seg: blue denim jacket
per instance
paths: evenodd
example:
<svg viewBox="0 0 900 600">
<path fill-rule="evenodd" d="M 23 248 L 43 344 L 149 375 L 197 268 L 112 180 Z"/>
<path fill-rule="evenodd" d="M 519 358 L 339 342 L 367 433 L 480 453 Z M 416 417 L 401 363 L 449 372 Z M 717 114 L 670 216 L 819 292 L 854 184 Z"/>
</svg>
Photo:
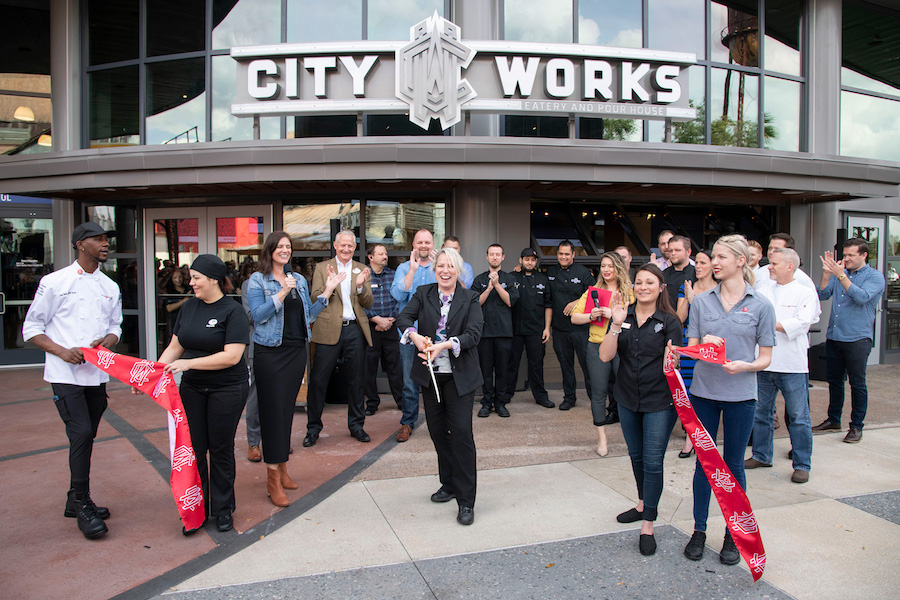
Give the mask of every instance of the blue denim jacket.
<svg viewBox="0 0 900 600">
<path fill-rule="evenodd" d="M 259 272 L 254 272 L 248 282 L 247 297 L 250 307 L 251 316 L 255 329 L 253 336 L 254 343 L 270 347 L 277 347 L 281 345 L 284 325 L 284 311 L 277 295 L 282 288 L 281 284 L 270 274 L 264 275 Z M 310 325 L 327 304 L 327 300 L 321 296 L 316 299 L 315 303 L 311 302 L 306 280 L 296 272 L 291 273 L 297 282 L 297 290 L 303 304 L 306 323 L 307 339 L 311 338 Z"/>
</svg>

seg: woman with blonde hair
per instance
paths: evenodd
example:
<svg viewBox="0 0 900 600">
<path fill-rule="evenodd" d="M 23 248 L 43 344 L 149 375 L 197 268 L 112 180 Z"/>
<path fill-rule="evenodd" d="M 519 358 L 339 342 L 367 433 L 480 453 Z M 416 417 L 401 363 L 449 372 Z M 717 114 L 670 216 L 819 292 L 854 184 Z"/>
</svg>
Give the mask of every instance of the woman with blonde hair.
<svg viewBox="0 0 900 600">
<path fill-rule="evenodd" d="M 688 345 L 711 343 L 720 348 L 727 339 L 726 354 L 727 362 L 723 365 L 699 361 L 695 366 L 691 390 L 692 403 L 697 416 L 713 440 L 717 439 L 720 417 L 723 425 L 723 458 L 740 486 L 746 491 L 744 455 L 754 422 L 756 401 L 758 396 L 756 372 L 764 369 L 770 364 L 775 338 L 775 312 L 770 302 L 753 288 L 754 276 L 749 264 L 749 249 L 746 239 L 740 235 L 727 235 L 720 238 L 713 247 L 711 266 L 719 284 L 712 289 L 695 296 L 689 310 Z M 694 532 L 683 552 L 689 560 L 701 560 L 704 551 L 711 488 L 701 465 L 697 459 L 693 481 L 693 496 Z M 728 530 L 720 555 L 720 562 L 729 566 L 740 562 L 740 555 Z"/>
<path fill-rule="evenodd" d="M 603 362 L 600 358 L 599 350 L 607 331 L 612 313 L 609 303 L 612 297 L 618 294 L 625 299 L 626 305 L 633 303 L 634 299 L 631 282 L 626 265 L 617 252 L 606 252 L 601 256 L 600 273 L 595 287 L 611 292 L 610 299 L 600 306 L 595 305 L 590 312 L 585 312 L 586 303 L 591 290 L 586 291 L 579 299 L 571 314 L 572 323 L 578 325 L 590 323 L 587 353 L 587 366 L 590 377 L 591 393 L 591 407 L 594 424 L 598 432 L 597 454 L 604 458 L 608 453 L 608 449 L 605 425 L 618 422 L 618 411 L 613 395 L 608 393 L 610 376 L 619 367 L 619 359 L 617 355 L 609 362 Z M 600 319 L 607 319 L 602 327 L 592 323 Z M 609 394 L 609 406 L 605 403 Z"/>
</svg>

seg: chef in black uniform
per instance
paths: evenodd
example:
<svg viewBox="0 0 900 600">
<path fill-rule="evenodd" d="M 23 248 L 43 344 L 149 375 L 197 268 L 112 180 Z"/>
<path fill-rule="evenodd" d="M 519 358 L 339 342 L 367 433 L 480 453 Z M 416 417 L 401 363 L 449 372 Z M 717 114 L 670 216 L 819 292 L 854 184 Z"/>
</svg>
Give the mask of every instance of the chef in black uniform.
<svg viewBox="0 0 900 600">
<path fill-rule="evenodd" d="M 558 409 L 563 410 L 570 410 L 576 404 L 576 380 L 574 364 L 576 355 L 584 375 L 586 389 L 589 399 L 591 395 L 590 379 L 586 362 L 586 352 L 588 341 L 588 325 L 575 325 L 571 322 L 570 315 L 581 295 L 585 293 L 594 279 L 589 269 L 581 264 L 574 264 L 574 245 L 568 240 L 564 240 L 558 245 L 557 256 L 559 264 L 549 267 L 547 272 L 552 296 L 552 329 L 553 347 L 559 361 L 563 377 L 564 399 Z"/>
<path fill-rule="evenodd" d="M 545 344 L 550 338 L 552 310 L 550 284 L 548 277 L 544 274 L 536 271 L 539 256 L 533 248 L 529 247 L 522 250 L 520 257 L 520 269 L 511 273 L 518 284 L 519 300 L 512 308 L 513 328 L 513 338 L 508 383 L 508 394 L 511 398 L 515 390 L 523 350 L 526 354 L 528 365 L 528 382 L 536 403 L 547 408 L 552 408 L 556 406 L 550 399 L 544 386 L 543 363 L 545 352 Z"/>
</svg>

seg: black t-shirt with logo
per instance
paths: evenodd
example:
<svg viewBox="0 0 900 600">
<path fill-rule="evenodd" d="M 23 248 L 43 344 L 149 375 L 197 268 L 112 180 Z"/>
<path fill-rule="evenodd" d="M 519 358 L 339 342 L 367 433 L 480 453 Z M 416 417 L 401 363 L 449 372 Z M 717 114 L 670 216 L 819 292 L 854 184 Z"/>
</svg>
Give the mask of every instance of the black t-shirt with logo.
<svg viewBox="0 0 900 600">
<path fill-rule="evenodd" d="M 513 333 L 511 308 L 502 300 L 496 290 L 492 289 L 482 307 L 484 318 L 484 326 L 481 338 L 512 337 Z M 506 290 L 510 297 L 511 306 L 515 306 L 519 298 L 519 291 L 516 279 L 506 272 L 499 270 L 498 277 L 502 288 Z M 479 294 L 483 293 L 490 286 L 489 270 L 475 277 L 471 289 Z"/>
<path fill-rule="evenodd" d="M 184 350 L 182 358 L 187 359 L 209 356 L 223 350 L 226 344 L 238 343 L 249 344 L 249 321 L 241 305 L 226 296 L 222 296 L 218 301 L 208 304 L 195 297 L 190 299 L 184 304 L 179 312 L 173 331 Z M 238 384 L 248 379 L 248 370 L 243 358 L 237 364 L 224 369 L 211 371 L 194 369 L 184 372 L 182 381 L 198 387 L 224 387 Z"/>
</svg>

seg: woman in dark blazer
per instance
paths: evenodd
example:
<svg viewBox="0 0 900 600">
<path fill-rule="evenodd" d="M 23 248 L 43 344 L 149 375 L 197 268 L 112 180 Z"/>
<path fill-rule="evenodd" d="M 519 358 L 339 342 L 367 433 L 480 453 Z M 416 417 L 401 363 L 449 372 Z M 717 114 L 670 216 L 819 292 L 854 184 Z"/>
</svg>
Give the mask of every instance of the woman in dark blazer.
<svg viewBox="0 0 900 600">
<path fill-rule="evenodd" d="M 414 361 L 410 377 L 421 386 L 428 428 L 437 453 L 441 488 L 430 497 L 433 502 L 447 502 L 456 498 L 458 505 L 457 521 L 465 526 L 474 523 L 474 506 L 476 491 L 476 452 L 472 428 L 472 414 L 475 392 L 483 383 L 477 348 L 482 333 L 483 317 L 477 293 L 467 289 L 457 282 L 463 268 L 462 258 L 456 250 L 445 248 L 438 252 L 432 264 L 437 283 L 420 286 L 395 322 L 403 335 L 401 343 L 413 343 L 418 349 L 422 361 Z M 427 362 L 429 356 L 432 360 L 436 390 Z"/>
</svg>

